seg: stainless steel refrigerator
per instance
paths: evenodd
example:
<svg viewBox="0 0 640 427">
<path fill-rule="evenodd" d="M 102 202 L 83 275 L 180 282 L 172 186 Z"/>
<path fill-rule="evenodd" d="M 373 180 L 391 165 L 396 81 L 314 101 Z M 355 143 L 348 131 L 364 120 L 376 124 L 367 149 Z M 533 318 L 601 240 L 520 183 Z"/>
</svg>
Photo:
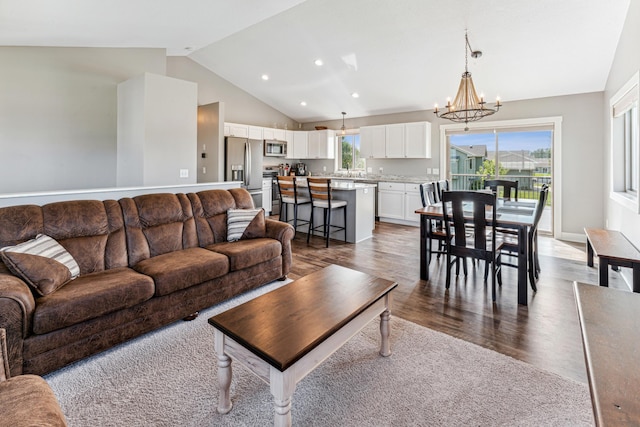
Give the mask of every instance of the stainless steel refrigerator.
<svg viewBox="0 0 640 427">
<path fill-rule="evenodd" d="M 262 207 L 262 180 L 263 158 L 263 141 L 243 138 L 231 137 L 225 137 L 225 181 L 242 181 L 242 187 L 247 189 L 253 198 L 254 206 L 258 208 Z"/>
</svg>

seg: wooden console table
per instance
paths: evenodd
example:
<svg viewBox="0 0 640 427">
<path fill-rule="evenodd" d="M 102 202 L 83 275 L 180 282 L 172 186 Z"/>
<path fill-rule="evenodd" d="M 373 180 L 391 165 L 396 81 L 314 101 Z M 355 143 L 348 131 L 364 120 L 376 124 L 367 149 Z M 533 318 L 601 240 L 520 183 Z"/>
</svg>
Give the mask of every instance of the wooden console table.
<svg viewBox="0 0 640 427">
<path fill-rule="evenodd" d="M 618 231 L 590 228 L 585 228 L 585 232 L 587 237 L 587 262 L 588 266 L 593 267 L 593 263 L 594 253 L 599 259 L 599 284 L 604 287 L 608 287 L 608 266 L 617 267 L 627 267 L 633 269 L 633 292 L 640 292 L 640 252 L 622 233 Z"/>
<path fill-rule="evenodd" d="M 638 358 L 640 354 L 640 329 L 637 325 L 640 320 L 640 295 L 634 293 L 587 284 L 574 282 L 574 289 L 582 335 L 587 372 L 596 424 L 600 426 L 611 425 L 640 425 L 640 371 L 638 367 Z"/>
</svg>

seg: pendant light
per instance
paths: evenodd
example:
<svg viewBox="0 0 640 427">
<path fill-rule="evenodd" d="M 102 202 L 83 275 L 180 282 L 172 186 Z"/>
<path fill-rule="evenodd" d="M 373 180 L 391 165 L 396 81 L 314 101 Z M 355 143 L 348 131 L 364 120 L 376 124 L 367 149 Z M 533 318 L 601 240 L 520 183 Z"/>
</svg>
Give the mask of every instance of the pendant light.
<svg viewBox="0 0 640 427">
<path fill-rule="evenodd" d="M 472 121 L 476 121 L 493 114 L 497 112 L 502 105 L 498 97 L 493 108 L 488 107 L 482 96 L 477 96 L 471 75 L 468 71 L 467 58 L 468 51 L 474 59 L 482 56 L 482 52 L 472 50 L 468 40 L 467 32 L 465 32 L 465 72 L 463 73 L 456 97 L 453 101 L 447 100 L 446 109 L 441 111 L 435 105 L 434 112 L 438 117 L 450 120 L 456 122 L 465 122 L 465 131 L 468 130 L 468 122 Z"/>
<path fill-rule="evenodd" d="M 346 134 L 345 119 L 346 112 L 342 112 L 343 119 L 342 120 L 341 135 L 345 135 Z"/>
</svg>

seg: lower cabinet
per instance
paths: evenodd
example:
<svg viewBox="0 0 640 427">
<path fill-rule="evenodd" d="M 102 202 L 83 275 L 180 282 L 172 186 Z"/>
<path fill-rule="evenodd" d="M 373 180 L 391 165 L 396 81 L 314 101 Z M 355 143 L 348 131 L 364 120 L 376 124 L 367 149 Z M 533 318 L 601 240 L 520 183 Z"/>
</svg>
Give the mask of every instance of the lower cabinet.
<svg viewBox="0 0 640 427">
<path fill-rule="evenodd" d="M 415 210 L 422 207 L 419 184 L 410 183 L 388 182 L 378 182 L 378 214 L 380 221 L 397 223 L 411 225 L 419 225 L 419 215 L 415 214 Z"/>
</svg>

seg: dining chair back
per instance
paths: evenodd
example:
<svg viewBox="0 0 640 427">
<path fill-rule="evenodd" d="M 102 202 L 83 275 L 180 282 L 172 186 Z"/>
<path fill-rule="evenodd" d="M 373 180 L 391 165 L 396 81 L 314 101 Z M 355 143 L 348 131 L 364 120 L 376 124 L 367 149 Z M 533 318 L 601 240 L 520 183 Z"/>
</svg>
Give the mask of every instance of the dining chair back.
<svg viewBox="0 0 640 427">
<path fill-rule="evenodd" d="M 449 288 L 451 277 L 452 257 L 455 257 L 456 269 L 456 274 L 459 275 L 459 263 L 462 259 L 466 275 L 466 258 L 485 260 L 485 280 L 486 282 L 490 265 L 492 273 L 492 300 L 496 301 L 496 279 L 501 285 L 500 260 L 501 243 L 496 240 L 495 226 L 497 214 L 495 194 L 473 191 L 445 191 L 442 195 L 442 206 L 445 232 L 450 240 L 447 250 L 447 266 L 446 287 Z M 468 233 L 469 225 L 473 225 L 473 233 Z M 487 220 L 487 212 L 490 212 L 491 221 Z"/>
<path fill-rule="evenodd" d="M 340 231 L 344 231 L 345 243 L 347 239 L 347 202 L 343 200 L 334 200 L 332 196 L 331 179 L 327 178 L 317 178 L 307 177 L 307 183 L 309 192 L 309 196 L 312 206 L 309 222 L 309 232 L 307 236 L 307 243 L 309 243 L 311 234 L 317 229 L 322 229 L 325 240 L 326 247 L 329 248 L 329 238 L 331 234 Z M 344 226 L 332 224 L 332 211 L 335 209 L 344 209 Z M 314 208 L 319 208 L 323 210 L 323 224 L 314 227 Z"/>
<path fill-rule="evenodd" d="M 311 200 L 307 197 L 300 195 L 297 185 L 297 181 L 295 176 L 277 176 L 277 181 L 281 206 L 279 217 L 279 221 L 292 222 L 295 230 L 297 230 L 298 225 L 304 225 L 308 224 L 308 221 L 298 219 L 298 206 L 305 204 L 310 204 Z M 293 206 L 293 220 L 288 219 L 288 205 Z"/>
<path fill-rule="evenodd" d="M 498 179 L 494 180 L 485 180 L 485 188 L 490 188 L 497 195 L 499 195 L 499 189 L 502 188 L 503 189 L 502 198 L 505 200 L 512 200 L 513 195 L 515 201 L 519 200 L 518 199 L 518 181 L 508 180 L 503 180 Z"/>
<path fill-rule="evenodd" d="M 432 182 L 425 183 L 420 183 L 420 192 L 422 204 L 423 208 L 424 207 L 437 203 L 437 198 L 436 194 L 437 192 L 436 187 L 436 183 Z"/>
<path fill-rule="evenodd" d="M 430 264 L 432 256 L 435 253 L 439 259 L 441 255 L 446 255 L 447 236 L 444 230 L 442 221 L 438 220 L 429 220 L 430 222 L 425 230 L 427 241 L 427 269 Z M 437 203 L 436 190 L 437 186 L 435 182 L 420 183 L 420 193 L 423 207 L 431 206 Z M 433 241 L 437 241 L 437 248 L 433 249 Z"/>
<path fill-rule="evenodd" d="M 445 179 L 446 180 L 440 180 L 435 183 L 436 187 L 436 197 L 438 203 L 442 200 L 442 193 L 445 191 L 449 191 L 450 189 L 449 181 Z"/>
</svg>

